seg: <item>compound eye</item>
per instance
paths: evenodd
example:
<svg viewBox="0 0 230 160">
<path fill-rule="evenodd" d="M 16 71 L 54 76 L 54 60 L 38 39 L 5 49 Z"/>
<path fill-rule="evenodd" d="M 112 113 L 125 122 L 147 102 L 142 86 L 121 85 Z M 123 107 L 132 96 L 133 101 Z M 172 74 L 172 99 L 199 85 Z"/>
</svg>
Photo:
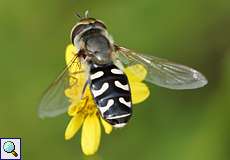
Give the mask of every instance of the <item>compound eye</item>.
<svg viewBox="0 0 230 160">
<path fill-rule="evenodd" d="M 97 20 L 94 24 L 95 26 L 99 26 L 105 29 L 106 29 L 106 27 L 102 22 L 98 21 Z"/>
<path fill-rule="evenodd" d="M 71 35 L 71 39 L 73 44 L 74 44 L 74 38 L 84 30 L 87 26 L 85 24 L 81 24 L 76 26 L 72 29 Z"/>
</svg>

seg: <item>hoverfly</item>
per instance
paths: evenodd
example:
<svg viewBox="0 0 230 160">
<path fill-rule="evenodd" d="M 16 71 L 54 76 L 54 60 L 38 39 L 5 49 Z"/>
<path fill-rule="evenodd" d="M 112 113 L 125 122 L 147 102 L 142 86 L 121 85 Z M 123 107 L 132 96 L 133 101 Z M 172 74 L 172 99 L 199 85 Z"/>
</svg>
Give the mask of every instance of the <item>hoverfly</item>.
<svg viewBox="0 0 230 160">
<path fill-rule="evenodd" d="M 51 117 L 56 116 L 67 111 L 68 105 L 68 100 L 64 93 L 65 89 L 70 85 L 68 83 L 69 75 L 68 69 L 79 59 L 78 63 L 86 65 L 88 69 L 82 72 L 87 72 L 87 81 L 85 82 L 85 86 L 89 85 L 91 92 L 100 114 L 106 121 L 115 127 L 122 127 L 126 125 L 132 114 L 132 104 L 130 86 L 126 75 L 123 71 L 123 68 L 131 65 L 140 64 L 149 72 L 145 80 L 150 83 L 166 88 L 179 90 L 186 89 L 193 89 L 201 87 L 207 84 L 206 78 L 198 71 L 189 67 L 169 61 L 165 59 L 155 57 L 137 53 L 129 49 L 116 45 L 108 32 L 106 26 L 102 21 L 88 17 L 86 14 L 73 28 L 71 32 L 71 42 L 77 49 L 76 55 L 67 66 L 64 70 L 49 88 L 44 95 L 39 106 L 39 113 L 40 117 Z M 133 71 L 133 76 L 138 76 L 138 68 Z M 82 95 L 85 87 L 82 87 Z M 81 96 L 79 95 L 79 101 Z"/>
</svg>

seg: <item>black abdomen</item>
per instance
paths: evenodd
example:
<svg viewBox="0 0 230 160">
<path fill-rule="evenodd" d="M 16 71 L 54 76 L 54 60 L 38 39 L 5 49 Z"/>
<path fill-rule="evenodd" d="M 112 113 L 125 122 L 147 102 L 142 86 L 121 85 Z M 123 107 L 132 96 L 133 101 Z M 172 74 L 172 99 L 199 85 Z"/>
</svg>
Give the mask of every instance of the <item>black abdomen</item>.
<svg viewBox="0 0 230 160">
<path fill-rule="evenodd" d="M 89 77 L 90 83 L 90 87 L 92 94 L 100 112 L 101 116 L 108 122 L 115 127 L 122 127 L 127 123 L 131 116 L 132 112 L 132 107 L 131 94 L 129 85 L 127 77 L 120 69 L 113 64 L 109 64 L 101 65 L 96 65 L 94 64 L 90 66 L 90 73 Z"/>
</svg>

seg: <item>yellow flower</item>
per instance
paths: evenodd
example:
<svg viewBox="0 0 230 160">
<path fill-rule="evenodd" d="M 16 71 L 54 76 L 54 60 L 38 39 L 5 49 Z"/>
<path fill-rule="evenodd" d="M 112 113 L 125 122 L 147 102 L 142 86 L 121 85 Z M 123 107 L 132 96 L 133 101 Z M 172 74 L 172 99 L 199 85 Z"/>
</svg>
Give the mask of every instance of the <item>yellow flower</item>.
<svg viewBox="0 0 230 160">
<path fill-rule="evenodd" d="M 86 77 L 85 73 L 80 71 L 84 70 L 84 66 L 81 66 L 81 70 L 78 68 L 79 63 L 74 63 L 69 69 L 70 76 L 69 83 L 69 88 L 65 89 L 65 94 L 69 99 L 71 103 L 68 110 L 68 116 L 72 117 L 66 129 L 65 134 L 65 139 L 68 140 L 72 138 L 79 130 L 82 126 L 81 142 L 81 146 L 82 150 L 85 155 L 90 155 L 94 154 L 98 150 L 100 143 L 101 132 L 101 128 L 100 121 L 105 131 L 105 133 L 110 134 L 112 130 L 112 126 L 104 120 L 100 116 L 96 105 L 90 91 L 89 87 L 88 85 L 84 94 L 80 100 L 79 96 L 82 93 L 78 92 L 81 91 L 86 81 Z M 139 103 L 145 100 L 149 95 L 149 90 L 147 86 L 142 82 L 146 76 L 147 72 L 143 66 L 139 65 L 136 65 L 125 68 L 124 71 L 128 78 L 131 89 L 131 95 L 133 104 Z M 66 51 L 66 63 L 68 64 L 74 57 L 76 52 L 76 48 L 72 45 L 68 45 Z M 141 74 L 137 77 L 133 76 L 132 71 L 134 69 L 138 69 Z"/>
</svg>

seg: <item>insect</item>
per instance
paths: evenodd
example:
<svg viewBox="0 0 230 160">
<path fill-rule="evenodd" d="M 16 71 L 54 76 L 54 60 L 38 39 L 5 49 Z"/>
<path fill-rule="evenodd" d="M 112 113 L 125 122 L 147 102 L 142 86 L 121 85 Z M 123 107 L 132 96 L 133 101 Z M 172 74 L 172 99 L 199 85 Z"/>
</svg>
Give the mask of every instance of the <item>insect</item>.
<svg viewBox="0 0 230 160">
<path fill-rule="evenodd" d="M 207 84 L 206 78 L 199 72 L 189 67 L 169 61 L 165 59 L 155 57 L 137 53 L 129 49 L 116 45 L 107 30 L 106 26 L 102 21 L 88 17 L 86 14 L 73 28 L 71 32 L 71 42 L 77 49 L 76 55 L 71 61 L 60 75 L 49 88 L 44 95 L 39 106 L 39 113 L 40 117 L 51 117 L 56 116 L 67 111 L 68 105 L 68 100 L 63 91 L 68 87 L 68 81 L 69 77 L 68 68 L 75 63 L 78 58 L 79 67 L 83 64 L 87 65 L 87 70 L 83 71 L 87 73 L 87 79 L 81 92 L 83 95 L 86 87 L 88 84 L 91 92 L 100 114 L 107 122 L 117 128 L 125 126 L 129 120 L 132 114 L 132 103 L 130 87 L 126 74 L 123 72 L 123 68 L 131 65 L 140 64 L 149 72 L 145 80 L 150 83 L 166 88 L 179 90 L 186 89 L 193 89 L 201 87 Z M 138 68 L 133 71 L 134 76 L 138 76 Z M 81 96 L 79 95 L 79 100 Z"/>
</svg>

